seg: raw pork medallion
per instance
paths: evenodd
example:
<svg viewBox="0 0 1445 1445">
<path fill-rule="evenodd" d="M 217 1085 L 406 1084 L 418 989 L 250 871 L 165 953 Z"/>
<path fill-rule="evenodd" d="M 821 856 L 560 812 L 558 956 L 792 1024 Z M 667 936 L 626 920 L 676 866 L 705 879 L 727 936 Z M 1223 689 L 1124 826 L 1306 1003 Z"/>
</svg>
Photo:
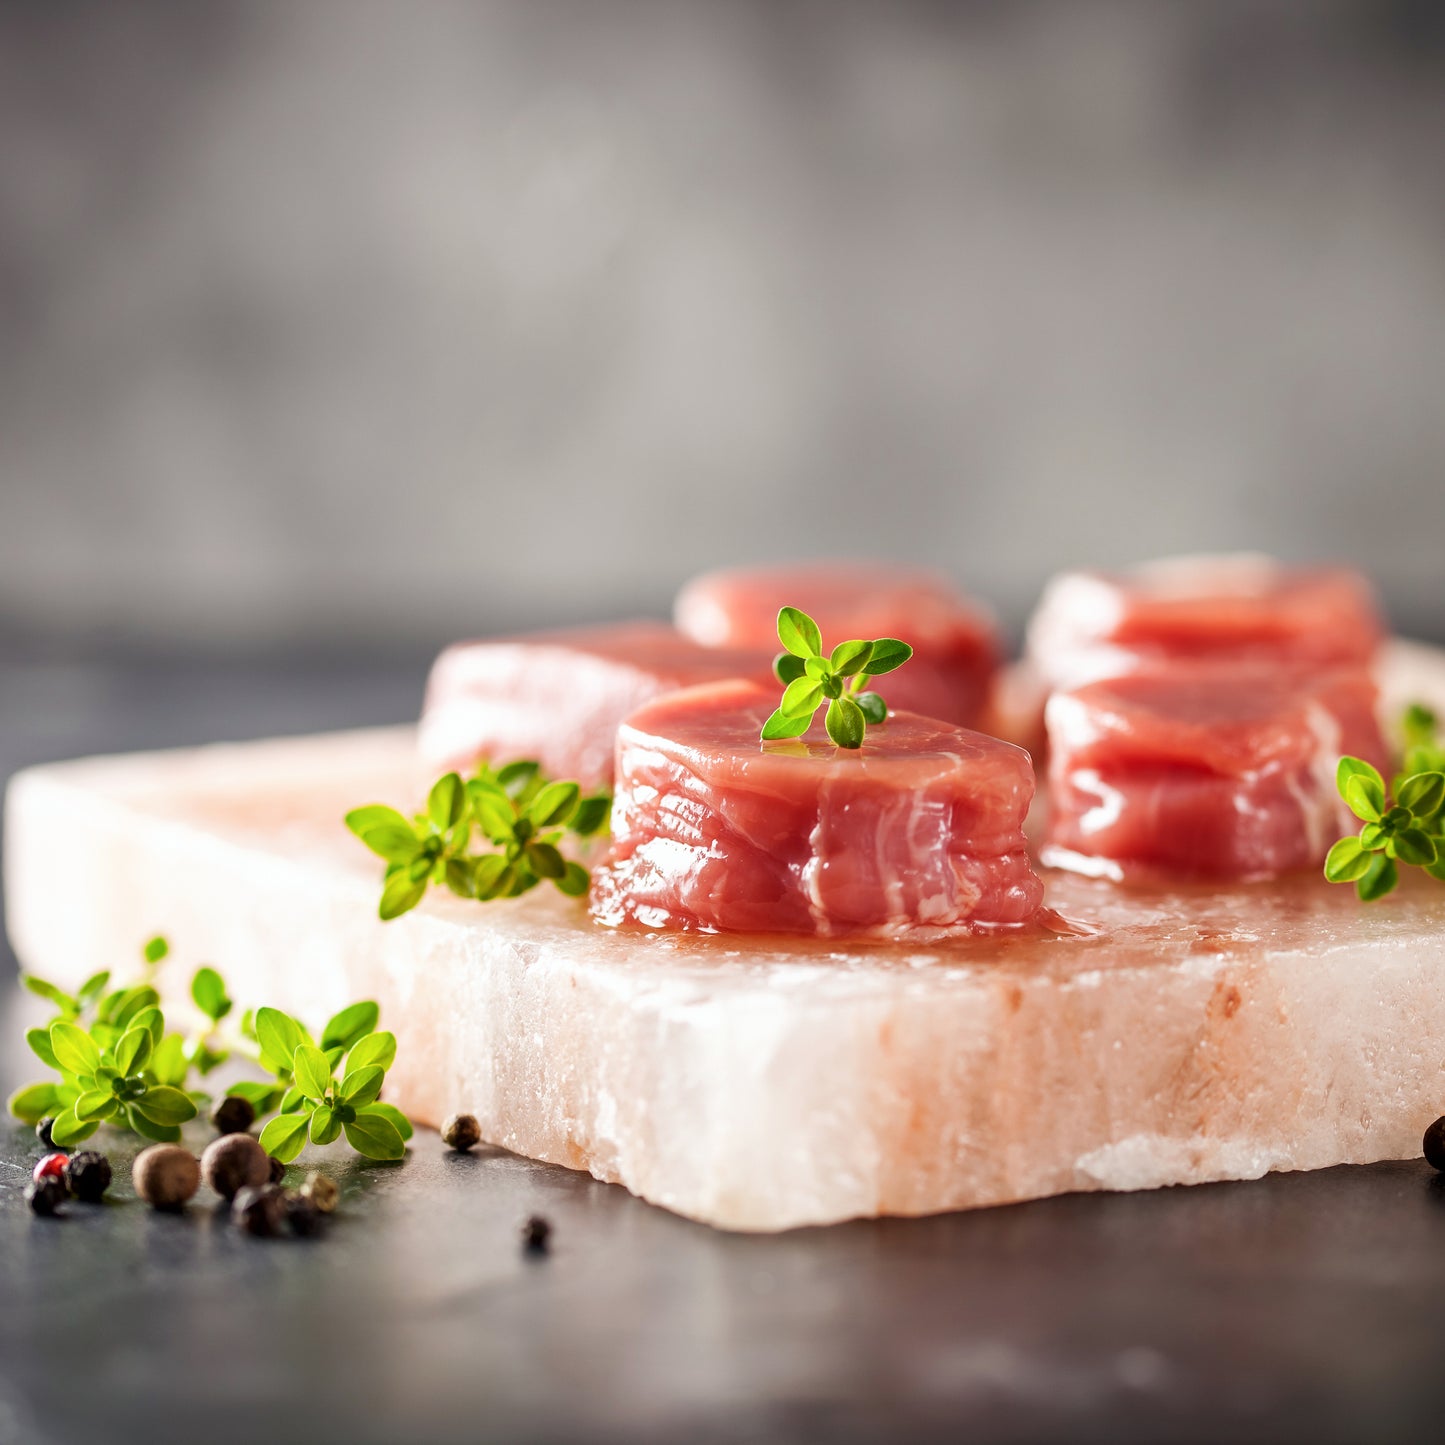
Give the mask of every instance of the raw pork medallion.
<svg viewBox="0 0 1445 1445">
<path fill-rule="evenodd" d="M 992 616 L 933 572 L 880 564 L 832 563 L 733 569 L 703 575 L 689 583 L 678 596 L 674 612 L 678 628 L 702 644 L 720 647 L 762 647 L 777 652 L 776 619 L 781 606 L 799 607 L 816 620 L 829 647 L 851 638 L 898 637 L 915 648 L 912 661 L 878 688 L 891 706 L 971 727 L 980 720 L 1001 653 Z"/>
<path fill-rule="evenodd" d="M 1110 877 L 1155 870 L 1214 878 L 1253 879 L 1320 864 L 1334 839 L 1357 828 L 1336 793 L 1335 770 L 1341 753 L 1352 753 L 1383 767 L 1387 757 L 1375 716 L 1376 689 L 1364 668 L 1323 671 L 1174 665 L 1056 692 L 1047 704 L 1051 816 L 1043 862 Z"/>
<path fill-rule="evenodd" d="M 1142 566 L 1124 575 L 1072 571 L 1058 576 L 1048 585 L 1028 629 L 1027 660 L 1046 688 L 1069 686 L 1166 662 L 1290 663 L 1309 667 L 1368 666 L 1384 638 L 1384 628 L 1372 590 L 1364 576 L 1347 568 L 1289 568 L 1260 555 L 1175 558 Z"/>
<path fill-rule="evenodd" d="M 636 621 L 603 626 L 462 643 L 446 648 L 431 669 L 418 743 L 426 764 L 439 771 L 468 768 L 484 757 L 497 765 L 520 759 L 536 759 L 551 777 L 577 779 L 586 789 L 610 781 L 617 724 L 640 704 L 668 691 L 732 677 L 769 678 L 772 649 L 708 649 L 661 623 Z"/>
<path fill-rule="evenodd" d="M 729 682 L 673 694 L 639 708 L 619 729 L 612 844 L 607 863 L 593 873 L 593 911 L 604 923 L 683 929 L 906 938 L 935 937 L 1021 925 L 1038 915 L 1043 887 L 1029 864 L 1022 827 L 1035 785 L 1029 755 L 1009 744 L 932 719 L 901 712 L 869 730 L 860 750 L 837 749 L 817 725 L 806 738 L 762 744 L 759 729 L 776 704 L 777 689 Z"/>
</svg>

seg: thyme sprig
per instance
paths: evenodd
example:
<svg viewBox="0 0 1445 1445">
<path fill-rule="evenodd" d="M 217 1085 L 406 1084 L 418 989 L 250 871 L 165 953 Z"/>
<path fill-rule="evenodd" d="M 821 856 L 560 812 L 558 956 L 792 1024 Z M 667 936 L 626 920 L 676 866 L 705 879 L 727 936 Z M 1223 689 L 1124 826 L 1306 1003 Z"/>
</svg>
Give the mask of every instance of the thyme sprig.
<svg viewBox="0 0 1445 1445">
<path fill-rule="evenodd" d="M 459 897 L 482 901 L 519 896 L 547 880 L 574 898 L 587 892 L 590 877 L 584 865 L 563 855 L 561 847 L 567 836 L 585 840 L 605 828 L 612 800 L 605 791 L 585 795 L 576 781 L 548 781 L 535 761 L 517 761 L 494 771 L 485 763 L 465 782 L 456 771 L 442 776 L 430 789 L 425 810 L 410 820 L 395 808 L 373 803 L 347 813 L 346 826 L 387 864 L 378 914 L 387 921 L 416 908 L 431 885 L 444 886 Z M 474 834 L 492 847 L 473 850 Z"/>
<path fill-rule="evenodd" d="M 894 638 L 845 640 L 825 655 L 820 630 L 813 618 L 798 608 L 783 607 L 778 614 L 777 633 L 784 650 L 774 660 L 774 673 L 785 689 L 779 706 L 765 722 L 760 736 L 765 741 L 799 737 L 807 731 L 818 708 L 826 703 L 825 727 L 830 738 L 839 748 L 856 749 L 862 746 L 868 725 L 884 723 L 888 709 L 882 696 L 864 687 L 870 679 L 894 671 L 913 655 L 911 646 Z"/>
</svg>

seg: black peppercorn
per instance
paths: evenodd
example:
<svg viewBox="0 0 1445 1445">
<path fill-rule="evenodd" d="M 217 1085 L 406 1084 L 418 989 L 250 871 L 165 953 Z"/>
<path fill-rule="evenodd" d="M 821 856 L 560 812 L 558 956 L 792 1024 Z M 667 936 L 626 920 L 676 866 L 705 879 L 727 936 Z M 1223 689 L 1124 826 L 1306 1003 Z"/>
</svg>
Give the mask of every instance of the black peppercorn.
<svg viewBox="0 0 1445 1445">
<path fill-rule="evenodd" d="M 324 1216 L 310 1198 L 296 1191 L 287 1191 L 284 1196 L 284 1218 L 292 1233 L 300 1237 L 312 1237 L 320 1233 L 324 1223 Z"/>
<path fill-rule="evenodd" d="M 41 1216 L 54 1216 L 67 1197 L 66 1187 L 57 1179 L 47 1178 L 40 1181 L 33 1181 L 25 1188 L 25 1199 L 34 1213 Z"/>
<path fill-rule="evenodd" d="M 536 1254 L 547 1253 L 552 1229 L 550 1222 L 544 1216 L 532 1215 L 524 1223 L 521 1230 L 523 1247 L 526 1252 Z"/>
<path fill-rule="evenodd" d="M 39 1120 L 35 1128 L 36 1136 L 47 1151 L 55 1149 L 51 1131 L 56 1121 L 53 1117 L 46 1117 Z"/>
<path fill-rule="evenodd" d="M 280 1185 L 284 1179 L 286 1171 L 286 1165 L 280 1160 L 273 1156 L 269 1156 L 269 1183 Z"/>
<path fill-rule="evenodd" d="M 460 1152 L 466 1152 L 480 1142 L 481 1134 L 479 1122 L 473 1115 L 464 1113 L 451 1115 L 443 1125 L 442 1136 L 445 1143 L 451 1148 Z"/>
<path fill-rule="evenodd" d="M 1445 1117 L 1441 1117 L 1431 1124 L 1424 1134 L 1423 1151 L 1426 1161 L 1437 1170 L 1445 1172 Z"/>
<path fill-rule="evenodd" d="M 86 1203 L 99 1203 L 112 1182 L 112 1169 L 108 1159 L 97 1151 L 85 1150 L 72 1156 L 66 1165 L 65 1180 L 71 1193 Z"/>
<path fill-rule="evenodd" d="M 271 1172 L 270 1157 L 253 1137 L 244 1133 L 235 1133 L 222 1136 L 209 1144 L 201 1157 L 201 1167 L 206 1183 L 225 1199 L 232 1199 L 243 1187 L 264 1185 L 269 1181 Z"/>
<path fill-rule="evenodd" d="M 257 1237 L 272 1237 L 278 1233 L 284 1216 L 285 1208 L 284 1191 L 275 1185 L 265 1184 L 258 1187 L 244 1187 L 236 1194 L 232 1206 L 232 1218 L 234 1223 L 245 1232 Z"/>
<path fill-rule="evenodd" d="M 255 1109 L 251 1102 L 244 1097 L 228 1095 L 220 1099 L 213 1108 L 210 1116 L 213 1127 L 222 1135 L 246 1133 L 255 1122 Z"/>
</svg>

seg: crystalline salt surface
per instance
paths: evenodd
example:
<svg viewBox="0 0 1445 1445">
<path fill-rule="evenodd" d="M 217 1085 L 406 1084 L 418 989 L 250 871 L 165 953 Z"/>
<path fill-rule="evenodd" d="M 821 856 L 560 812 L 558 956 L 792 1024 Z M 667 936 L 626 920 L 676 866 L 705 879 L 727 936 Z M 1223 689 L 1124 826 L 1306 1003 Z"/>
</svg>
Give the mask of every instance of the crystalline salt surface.
<svg viewBox="0 0 1445 1445">
<path fill-rule="evenodd" d="M 770 681 L 773 648 L 707 649 L 660 622 L 636 621 L 586 628 L 459 643 L 444 650 L 432 668 L 419 735 L 421 752 L 434 770 L 467 769 L 484 755 L 496 765 L 522 758 L 538 759 L 551 777 L 577 779 L 588 788 L 611 781 L 614 737 L 619 723 L 629 712 L 662 692 L 737 676 Z"/>
<path fill-rule="evenodd" d="M 979 939 L 925 948 L 651 934 L 589 925 L 581 904 L 542 894 L 485 909 L 440 895 L 392 925 L 375 920 L 379 868 L 338 821 L 360 797 L 414 797 L 425 785 L 408 731 L 286 741 L 61 765 L 19 775 L 8 798 L 7 901 L 12 938 L 27 967 L 74 982 L 163 927 L 187 968 L 204 958 L 221 965 L 242 1004 L 270 1001 L 316 1019 L 357 996 L 375 996 L 402 1041 L 388 1096 L 427 1123 L 462 1107 L 477 1113 L 489 1140 L 622 1183 L 653 1202 L 725 1228 L 768 1230 L 874 1214 L 920 1214 L 1082 1189 L 1140 1188 L 1418 1154 L 1423 1127 L 1445 1108 L 1445 889 L 1418 876 L 1372 907 L 1311 877 L 1266 885 L 1139 890 L 1052 874 L 1046 902 L 1098 928 L 1092 937 Z M 1445 705 L 1445 657 L 1416 650 L 1396 654 L 1390 707 L 1411 696 Z"/>
<path fill-rule="evenodd" d="M 1000 655 L 996 626 L 986 607 L 960 594 L 944 577 L 924 569 L 876 563 L 816 562 L 721 570 L 695 578 L 679 593 L 674 612 L 680 630 L 708 646 L 777 648 L 776 619 L 781 606 L 795 606 L 815 617 L 827 647 L 854 638 L 898 637 L 915 648 L 915 657 L 901 669 L 878 679 L 877 686 L 892 707 L 970 727 L 978 723 Z"/>
</svg>

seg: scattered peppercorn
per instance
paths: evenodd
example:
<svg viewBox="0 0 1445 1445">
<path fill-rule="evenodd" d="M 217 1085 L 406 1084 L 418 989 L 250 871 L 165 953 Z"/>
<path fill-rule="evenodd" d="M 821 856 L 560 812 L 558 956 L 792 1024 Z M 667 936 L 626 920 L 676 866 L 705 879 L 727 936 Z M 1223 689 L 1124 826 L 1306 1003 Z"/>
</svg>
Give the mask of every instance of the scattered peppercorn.
<svg viewBox="0 0 1445 1445">
<path fill-rule="evenodd" d="M 298 1192 L 323 1214 L 331 1214 L 335 1209 L 339 1199 L 339 1188 L 332 1179 L 316 1171 L 311 1171 Z"/>
<path fill-rule="evenodd" d="M 46 1155 L 35 1165 L 32 1174 L 33 1182 L 40 1183 L 53 1178 L 65 1188 L 65 1170 L 70 1158 L 64 1151 L 57 1151 Z"/>
<path fill-rule="evenodd" d="M 39 1181 L 32 1180 L 25 1188 L 25 1198 L 30 1208 L 35 1214 L 46 1217 L 55 1215 L 67 1197 L 66 1189 L 60 1181 L 51 1176 Z"/>
<path fill-rule="evenodd" d="M 539 1215 L 533 1215 L 526 1220 L 521 1229 L 523 1247 L 526 1252 L 534 1254 L 542 1254 L 548 1251 L 552 1227 L 549 1220 Z"/>
<path fill-rule="evenodd" d="M 312 1200 L 298 1191 L 287 1191 L 284 1195 L 284 1218 L 292 1233 L 300 1237 L 310 1238 L 320 1233 L 325 1221 L 325 1216 Z"/>
<path fill-rule="evenodd" d="M 35 1128 L 36 1136 L 47 1150 L 53 1150 L 55 1146 L 52 1136 L 52 1130 L 56 1120 L 52 1117 L 45 1117 L 38 1121 Z"/>
<path fill-rule="evenodd" d="M 207 1146 L 201 1158 L 201 1168 L 206 1182 L 216 1193 L 229 1200 L 234 1198 L 241 1189 L 268 1184 L 271 1176 L 271 1158 L 253 1137 L 245 1133 L 224 1134 Z"/>
<path fill-rule="evenodd" d="M 278 1233 L 285 1213 L 285 1192 L 275 1185 L 263 1184 L 259 1187 L 247 1186 L 236 1193 L 232 1206 L 232 1221 L 243 1231 L 255 1237 L 271 1237 Z"/>
<path fill-rule="evenodd" d="M 287 1166 L 279 1159 L 273 1156 L 269 1156 L 269 1182 L 273 1184 L 281 1184 L 284 1179 Z"/>
<path fill-rule="evenodd" d="M 100 1203 L 112 1180 L 112 1168 L 107 1158 L 97 1151 L 84 1150 L 71 1157 L 65 1170 L 65 1181 L 69 1191 L 85 1203 Z"/>
<path fill-rule="evenodd" d="M 481 1141 L 481 1132 L 479 1123 L 475 1116 L 463 1113 L 450 1116 L 444 1123 L 442 1134 L 444 1142 L 451 1148 L 459 1152 L 468 1151 Z"/>
<path fill-rule="evenodd" d="M 227 1095 L 220 1099 L 212 1109 L 210 1117 L 213 1127 L 222 1135 L 247 1132 L 255 1122 L 255 1108 L 249 1100 L 237 1095 Z"/>
<path fill-rule="evenodd" d="M 136 1156 L 132 1168 L 133 1183 L 138 1195 L 157 1209 L 177 1210 L 197 1192 L 201 1177 L 200 1163 L 194 1155 L 179 1145 L 158 1144 L 148 1147 Z"/>
<path fill-rule="evenodd" d="M 1437 1170 L 1445 1172 L 1445 1117 L 1441 1117 L 1431 1124 L 1424 1134 L 1423 1151 L 1425 1160 Z"/>
</svg>

